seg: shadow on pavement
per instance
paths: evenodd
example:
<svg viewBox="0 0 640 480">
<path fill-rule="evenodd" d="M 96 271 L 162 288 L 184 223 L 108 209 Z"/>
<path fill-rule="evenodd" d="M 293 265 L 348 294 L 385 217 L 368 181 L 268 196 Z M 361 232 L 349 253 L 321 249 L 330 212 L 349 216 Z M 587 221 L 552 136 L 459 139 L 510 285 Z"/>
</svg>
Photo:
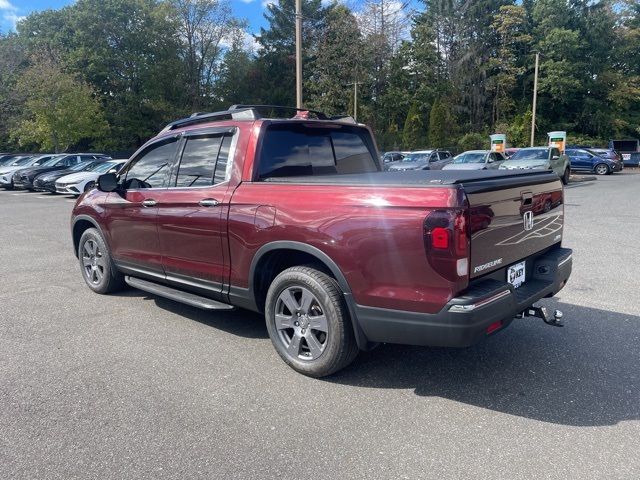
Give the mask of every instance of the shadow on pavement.
<svg viewBox="0 0 640 480">
<path fill-rule="evenodd" d="M 207 311 L 167 299 L 161 297 L 157 297 L 135 289 L 127 289 L 114 295 L 125 297 L 134 297 L 143 298 L 148 301 L 154 301 L 157 307 L 192 320 L 240 337 L 251 338 L 258 338 L 269 339 L 265 323 L 264 316 L 247 310 L 223 311 Z"/>
<path fill-rule="evenodd" d="M 361 352 L 353 364 L 323 381 L 361 388 L 413 389 L 416 395 L 430 397 L 435 396 L 499 412 L 551 423 L 578 426 L 614 425 L 622 421 L 640 420 L 640 317 L 550 301 L 551 307 L 563 310 L 567 326 L 560 328 L 548 326 L 538 319 L 516 319 L 510 327 L 475 346 L 464 349 L 448 349 L 384 344 L 370 352 Z M 129 289 L 119 295 L 143 297 L 155 302 L 158 307 L 231 334 L 248 338 L 268 338 L 263 316 L 243 310 L 228 312 L 209 312 Z"/>
<path fill-rule="evenodd" d="M 418 396 L 436 396 L 499 412 L 551 423 L 578 426 L 614 425 L 622 421 L 640 420 L 640 317 L 565 304 L 556 304 L 565 314 L 567 326 L 563 328 L 550 327 L 535 319 L 515 320 L 511 327 L 473 347 L 465 349 L 439 349 L 393 345 L 383 345 L 373 351 L 361 354 L 351 366 L 326 380 L 332 382 L 366 388 L 413 389 Z"/>
</svg>

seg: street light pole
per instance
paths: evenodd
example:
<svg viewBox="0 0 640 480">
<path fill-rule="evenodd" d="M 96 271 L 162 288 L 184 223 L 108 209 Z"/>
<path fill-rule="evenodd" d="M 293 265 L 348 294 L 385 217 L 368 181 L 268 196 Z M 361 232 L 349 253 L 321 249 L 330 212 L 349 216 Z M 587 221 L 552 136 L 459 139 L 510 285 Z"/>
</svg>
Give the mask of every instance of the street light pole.
<svg viewBox="0 0 640 480">
<path fill-rule="evenodd" d="M 296 0 L 295 7 L 295 16 L 296 38 L 296 108 L 302 108 L 302 23 L 301 0 Z"/>
<path fill-rule="evenodd" d="M 536 53 L 535 62 L 534 85 L 533 97 L 532 114 L 531 133 L 531 137 L 530 146 L 533 147 L 535 139 L 535 121 L 536 117 L 537 97 L 538 78 L 539 64 L 539 53 Z"/>
</svg>

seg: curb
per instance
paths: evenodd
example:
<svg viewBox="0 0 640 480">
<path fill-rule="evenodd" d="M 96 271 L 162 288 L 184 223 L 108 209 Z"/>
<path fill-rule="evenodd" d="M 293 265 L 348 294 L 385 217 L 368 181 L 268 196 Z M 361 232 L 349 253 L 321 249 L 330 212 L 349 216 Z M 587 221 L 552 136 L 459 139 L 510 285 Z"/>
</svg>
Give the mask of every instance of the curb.
<svg viewBox="0 0 640 480">
<path fill-rule="evenodd" d="M 569 179 L 569 183 L 579 183 L 591 181 L 595 181 L 598 179 L 594 176 L 576 176 L 572 175 Z"/>
</svg>

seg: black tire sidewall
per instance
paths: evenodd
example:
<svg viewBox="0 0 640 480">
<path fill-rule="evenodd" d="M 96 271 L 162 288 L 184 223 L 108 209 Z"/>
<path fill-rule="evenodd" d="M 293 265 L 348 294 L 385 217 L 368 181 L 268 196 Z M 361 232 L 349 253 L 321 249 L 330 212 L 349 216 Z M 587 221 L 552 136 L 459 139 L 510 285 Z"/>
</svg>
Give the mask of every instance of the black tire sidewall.
<svg viewBox="0 0 640 480">
<path fill-rule="evenodd" d="M 274 279 L 268 291 L 265 307 L 265 317 L 268 332 L 275 349 L 283 360 L 296 371 L 309 376 L 318 377 L 329 375 L 344 365 L 337 365 L 337 359 L 341 354 L 341 350 L 346 342 L 355 341 L 349 320 L 346 306 L 340 297 L 336 298 L 335 292 L 328 292 L 318 280 L 325 282 L 332 282 L 337 290 L 337 283 L 330 277 L 319 271 L 313 269 L 311 274 L 294 267 L 283 272 Z M 293 286 L 304 287 L 311 291 L 319 302 L 327 319 L 328 327 L 327 343 L 324 352 L 318 359 L 306 361 L 292 358 L 286 353 L 286 349 L 279 337 L 274 320 L 275 307 L 279 296 L 285 289 Z"/>
</svg>

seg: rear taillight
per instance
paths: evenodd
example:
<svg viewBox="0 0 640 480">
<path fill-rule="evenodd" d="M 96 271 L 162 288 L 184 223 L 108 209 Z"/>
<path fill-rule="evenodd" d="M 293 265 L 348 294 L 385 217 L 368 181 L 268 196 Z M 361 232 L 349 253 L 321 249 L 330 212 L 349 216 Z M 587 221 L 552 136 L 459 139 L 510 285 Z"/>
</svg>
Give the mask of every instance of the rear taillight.
<svg viewBox="0 0 640 480">
<path fill-rule="evenodd" d="M 453 210 L 436 210 L 429 214 L 424 222 L 424 239 L 426 252 L 430 265 L 438 274 L 451 281 L 457 281 L 468 276 L 469 265 L 468 260 L 470 247 L 468 211 L 461 209 Z"/>
</svg>

